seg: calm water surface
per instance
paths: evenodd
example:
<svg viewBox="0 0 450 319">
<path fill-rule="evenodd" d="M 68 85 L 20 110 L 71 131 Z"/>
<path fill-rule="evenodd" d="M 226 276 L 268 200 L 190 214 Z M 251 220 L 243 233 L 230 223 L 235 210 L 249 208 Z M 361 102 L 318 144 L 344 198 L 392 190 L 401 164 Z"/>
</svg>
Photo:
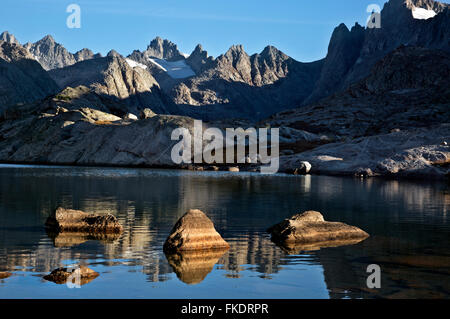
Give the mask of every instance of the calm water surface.
<svg viewBox="0 0 450 319">
<path fill-rule="evenodd" d="M 0 280 L 0 298 L 378 298 L 450 298 L 450 220 L 448 216 L 450 204 L 450 186 L 446 183 L 433 183 L 310 176 L 265 176 L 247 173 L 173 171 L 167 170 L 0 165 L 0 271 L 8 271 L 14 275 Z M 309 209 L 318 210 L 329 220 L 340 221 L 364 228 L 372 237 L 355 245 L 308 251 L 287 252 L 273 243 L 265 230 L 270 226 L 292 215 Z M 180 265 L 169 262 L 161 248 L 174 223 L 189 208 L 202 209 L 214 222 L 217 229 L 232 248 L 222 256 L 206 256 L 202 259 L 186 260 Z M 102 241 L 70 236 L 49 238 L 43 226 L 47 217 L 59 206 L 93 212 L 112 212 L 124 226 L 124 232 L 119 238 Z M 98 272 L 100 276 L 77 289 L 47 281 L 41 278 L 59 266 L 83 264 Z M 382 272 L 381 289 L 367 289 L 368 264 L 379 264 Z"/>
</svg>

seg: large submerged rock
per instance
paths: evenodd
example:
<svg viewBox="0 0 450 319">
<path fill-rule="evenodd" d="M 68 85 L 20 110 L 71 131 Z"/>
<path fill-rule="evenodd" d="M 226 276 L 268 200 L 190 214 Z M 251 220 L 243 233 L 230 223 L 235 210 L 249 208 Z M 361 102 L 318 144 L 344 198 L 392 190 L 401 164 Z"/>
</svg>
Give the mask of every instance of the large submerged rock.
<svg viewBox="0 0 450 319">
<path fill-rule="evenodd" d="M 53 232 L 72 232 L 97 233 L 120 233 L 123 231 L 123 227 L 118 221 L 116 217 L 110 214 L 105 214 L 103 215 L 86 213 L 78 210 L 66 209 L 60 207 L 50 216 L 49 216 L 46 222 L 46 227 Z"/>
<path fill-rule="evenodd" d="M 171 232 L 164 245 L 164 251 L 169 253 L 174 252 L 181 252 L 203 250 L 218 250 L 229 249 L 229 245 L 220 235 L 215 229 L 212 221 L 201 211 L 197 209 L 191 209 L 178 220 Z"/>
<path fill-rule="evenodd" d="M 272 234 L 272 239 L 290 251 L 295 250 L 316 250 L 322 247 L 328 247 L 352 244 L 356 243 L 365 239 L 370 236 L 366 232 L 356 227 L 339 222 L 333 222 L 325 221 L 321 213 L 314 211 L 307 211 L 303 213 L 295 215 L 268 229 L 268 232 Z"/>
<path fill-rule="evenodd" d="M 80 267 L 68 268 L 58 268 L 52 271 L 50 274 L 43 277 L 46 281 L 51 281 L 57 284 L 64 284 L 69 281 L 73 283 L 82 285 L 86 284 L 90 282 L 99 276 L 99 274 L 93 270 L 85 266 L 78 266 Z"/>
</svg>

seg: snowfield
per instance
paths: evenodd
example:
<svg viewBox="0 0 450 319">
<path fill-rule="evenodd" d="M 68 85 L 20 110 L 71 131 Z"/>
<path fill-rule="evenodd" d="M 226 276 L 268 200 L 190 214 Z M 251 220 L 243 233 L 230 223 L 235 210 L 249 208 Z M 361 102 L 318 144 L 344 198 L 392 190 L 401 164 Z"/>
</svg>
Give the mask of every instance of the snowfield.
<svg viewBox="0 0 450 319">
<path fill-rule="evenodd" d="M 171 77 L 177 79 L 190 77 L 196 75 L 189 65 L 188 66 L 184 60 L 182 60 L 171 62 L 162 59 L 154 58 L 148 58 L 150 62 L 151 62 L 164 71 Z"/>
<path fill-rule="evenodd" d="M 127 58 L 126 61 L 130 67 L 134 68 L 135 67 L 139 67 L 146 70 L 147 66 L 130 59 Z"/>
<path fill-rule="evenodd" d="M 436 12 L 432 10 L 428 10 L 423 8 L 415 8 L 412 10 L 412 14 L 415 19 L 419 19 L 424 20 L 435 17 L 436 16 Z"/>
</svg>

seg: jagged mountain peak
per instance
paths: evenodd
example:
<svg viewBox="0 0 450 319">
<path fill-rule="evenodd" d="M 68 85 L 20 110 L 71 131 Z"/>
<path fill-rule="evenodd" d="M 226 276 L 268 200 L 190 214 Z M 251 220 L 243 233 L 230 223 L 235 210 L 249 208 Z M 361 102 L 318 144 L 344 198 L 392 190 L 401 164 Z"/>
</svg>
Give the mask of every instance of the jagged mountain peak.
<svg viewBox="0 0 450 319">
<path fill-rule="evenodd" d="M 64 46 L 55 41 L 52 35 L 46 35 L 41 39 L 34 43 L 27 43 L 24 45 L 41 65 L 46 70 L 52 70 L 52 69 L 65 67 L 84 60 L 101 57 L 99 53 L 95 54 L 90 50 L 86 48 L 80 50 L 73 54 L 68 51 Z"/>
<path fill-rule="evenodd" d="M 74 64 L 76 61 L 72 54 L 66 49 L 61 44 L 57 43 L 51 35 L 47 35 L 35 43 L 27 43 L 25 46 L 36 58 L 44 69 L 48 70 L 63 67 L 69 65 Z"/>
<path fill-rule="evenodd" d="M 270 45 L 267 45 L 260 54 L 261 57 L 266 58 L 274 59 L 276 58 L 280 58 L 284 60 L 289 59 L 289 56 L 284 53 L 275 47 Z"/>
<path fill-rule="evenodd" d="M 235 44 L 230 47 L 226 53 L 226 54 L 229 53 L 237 52 L 241 53 L 245 53 L 245 50 L 242 44 Z"/>
<path fill-rule="evenodd" d="M 121 54 L 118 53 L 118 52 L 113 49 L 109 51 L 106 56 L 109 57 L 118 57 L 123 58 Z"/>
<path fill-rule="evenodd" d="M 335 28 L 332 34 L 329 45 L 328 52 L 328 56 L 332 54 L 334 50 L 338 47 L 347 46 L 352 43 L 351 38 L 359 38 L 359 43 L 364 35 L 365 28 L 356 23 L 350 30 L 344 23 L 342 23 Z"/>
<path fill-rule="evenodd" d="M 352 32 L 361 31 L 361 32 L 364 31 L 365 28 L 362 26 L 357 22 L 355 22 L 355 24 L 351 29 L 350 31 Z"/>
<path fill-rule="evenodd" d="M 100 53 L 98 53 L 94 54 L 93 51 L 87 48 L 83 48 L 75 53 L 74 56 L 75 60 L 78 62 L 90 59 L 103 57 L 102 56 Z"/>
<path fill-rule="evenodd" d="M 203 46 L 201 44 L 197 44 L 193 52 L 200 52 L 204 51 Z"/>
<path fill-rule="evenodd" d="M 214 58 L 212 56 L 208 56 L 208 54 L 206 50 L 204 50 L 201 44 L 198 44 L 193 51 L 186 60 L 186 63 L 193 69 L 196 74 L 199 74 L 205 70 L 211 68 L 213 65 Z"/>
<path fill-rule="evenodd" d="M 233 45 L 228 49 L 226 53 L 220 56 L 219 56 L 218 60 L 221 61 L 227 60 L 232 62 L 233 63 L 234 63 L 239 60 L 245 59 L 249 59 L 249 56 L 244 49 L 243 45 L 239 44 L 237 45 Z"/>
<path fill-rule="evenodd" d="M 42 42 L 49 43 L 56 43 L 55 39 L 50 35 L 48 34 L 38 41 L 36 42 L 39 43 L 44 43 Z"/>
<path fill-rule="evenodd" d="M 7 31 L 5 31 L 0 34 L 0 40 L 10 43 L 15 43 L 19 44 L 18 40 L 15 37 L 15 36 Z"/>
<path fill-rule="evenodd" d="M 184 55 L 179 51 L 176 44 L 166 39 L 162 39 L 162 38 L 158 36 L 151 41 L 144 53 L 149 57 L 151 57 L 168 60 L 169 61 L 175 61 L 185 59 Z"/>
<path fill-rule="evenodd" d="M 207 58 L 208 56 L 208 54 L 206 50 L 204 50 L 202 45 L 198 43 L 192 52 L 189 56 L 188 59 L 194 56 L 199 56 L 203 58 Z"/>
<path fill-rule="evenodd" d="M 13 43 L 6 41 L 0 40 L 0 58 L 8 62 L 11 62 L 18 61 L 22 59 L 28 59 L 33 60 L 33 57 L 24 47 L 17 43 Z"/>
</svg>

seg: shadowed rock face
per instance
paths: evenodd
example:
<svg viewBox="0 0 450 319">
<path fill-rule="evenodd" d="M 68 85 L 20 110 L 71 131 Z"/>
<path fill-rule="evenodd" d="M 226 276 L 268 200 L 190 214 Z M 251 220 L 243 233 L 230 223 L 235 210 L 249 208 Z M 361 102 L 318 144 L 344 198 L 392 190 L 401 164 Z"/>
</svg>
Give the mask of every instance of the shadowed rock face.
<svg viewBox="0 0 450 319">
<path fill-rule="evenodd" d="M 202 211 L 195 209 L 191 209 L 177 221 L 164 245 L 164 251 L 169 253 L 172 252 L 179 252 L 203 250 L 225 250 L 229 249 L 229 245 L 216 231 L 212 222 Z"/>
<path fill-rule="evenodd" d="M 58 86 L 49 76 L 41 66 L 25 48 L 16 43 L 11 43 L 0 40 L 0 112 L 6 107 L 21 103 L 28 103 L 43 98 L 48 95 L 55 93 L 59 90 Z"/>
<path fill-rule="evenodd" d="M 60 268 L 53 270 L 50 274 L 43 277 L 46 281 L 51 281 L 57 284 L 65 284 L 70 279 L 73 283 L 77 283 L 75 277 L 79 276 L 79 284 L 82 285 L 86 284 L 90 282 L 99 276 L 99 274 L 93 270 L 89 268 L 84 266 L 80 266 L 79 268 L 75 268 L 71 269 L 67 268 Z"/>
<path fill-rule="evenodd" d="M 208 56 L 208 53 L 203 48 L 200 44 L 198 44 L 193 51 L 186 60 L 186 63 L 191 66 L 191 68 L 196 72 L 194 73 L 199 74 L 205 70 L 209 69 L 209 68 L 213 67 L 214 59 L 212 56 Z"/>
<path fill-rule="evenodd" d="M 450 138 L 449 128 L 450 115 L 448 111 L 450 94 L 450 80 L 448 76 L 450 69 L 450 56 L 447 52 L 407 46 L 402 46 L 377 63 L 373 68 L 369 76 L 350 87 L 344 92 L 329 97 L 316 104 L 278 114 L 271 119 L 272 126 L 290 127 L 328 135 L 336 138 L 336 143 L 332 143 L 291 156 L 281 157 L 280 162 L 281 170 L 296 168 L 302 160 L 312 164 L 312 173 L 348 175 L 386 175 L 442 178 L 449 170 L 438 163 L 448 163 L 450 159 L 449 147 L 441 144 Z"/>
<path fill-rule="evenodd" d="M 62 232 L 66 231 L 73 232 L 100 233 L 122 233 L 123 228 L 117 220 L 116 217 L 110 214 L 103 215 L 91 214 L 76 210 L 66 209 L 60 207 L 50 216 L 48 218 L 46 222 L 46 227 L 56 232 Z"/>
<path fill-rule="evenodd" d="M 13 273 L 6 272 L 0 272 L 0 279 L 5 279 L 13 275 L 11 274 Z"/>
<path fill-rule="evenodd" d="M 440 49 L 448 52 L 450 48 L 447 34 L 450 29 L 449 18 L 450 12 L 448 4 L 430 0 L 389 0 L 384 6 L 381 12 L 381 28 L 364 28 L 356 24 L 350 31 L 342 24 L 336 28 L 331 39 L 326 60 L 319 79 L 311 95 L 305 100 L 305 104 L 315 102 L 331 94 L 345 89 L 350 85 L 362 79 L 368 75 L 372 67 L 385 56 L 401 45 L 415 46 L 432 49 Z M 425 20 L 414 19 L 412 11 L 416 8 L 420 8 L 432 10 L 437 14 L 434 18 Z"/>
<path fill-rule="evenodd" d="M 179 279 L 186 284 L 197 284 L 203 281 L 207 275 L 211 272 L 214 266 L 228 249 L 217 249 L 213 250 L 207 250 L 193 251 L 178 253 L 166 254 L 166 258 Z"/>
<path fill-rule="evenodd" d="M 340 222 L 329 222 L 325 221 L 321 213 L 314 211 L 307 211 L 303 213 L 295 215 L 268 229 L 268 232 L 272 234 L 273 240 L 287 246 L 295 244 L 313 244 L 316 248 L 321 246 L 322 243 L 324 247 L 333 245 L 333 241 L 337 241 L 334 243 L 339 246 L 339 241 L 345 241 L 357 239 L 364 239 L 370 236 L 367 233 L 357 227 L 348 225 Z"/>
</svg>

